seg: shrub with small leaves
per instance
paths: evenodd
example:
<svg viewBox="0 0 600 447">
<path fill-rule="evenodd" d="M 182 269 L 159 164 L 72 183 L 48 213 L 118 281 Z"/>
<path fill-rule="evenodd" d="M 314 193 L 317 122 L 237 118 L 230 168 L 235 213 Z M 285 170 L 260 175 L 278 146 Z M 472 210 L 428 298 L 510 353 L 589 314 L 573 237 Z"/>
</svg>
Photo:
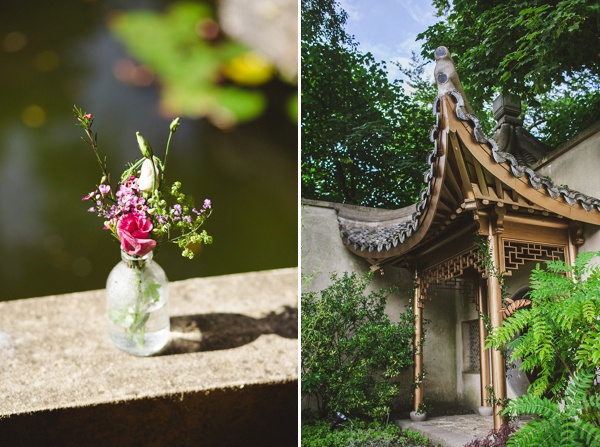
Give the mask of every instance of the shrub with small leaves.
<svg viewBox="0 0 600 447">
<path fill-rule="evenodd" d="M 364 414 L 376 419 L 382 419 L 390 412 L 389 403 L 398 395 L 398 385 L 392 382 L 401 372 L 413 365 L 414 315 L 408 310 L 400 314 L 398 323 L 391 322 L 385 312 L 386 290 L 363 295 L 373 276 L 372 272 L 360 278 L 354 273 L 349 276 L 346 272 L 340 279 L 335 273 L 331 278 L 331 285 L 319 294 L 313 292 L 303 293 L 301 300 L 301 357 L 302 377 L 301 390 L 302 396 L 315 399 L 321 418 L 325 418 L 333 411 L 341 411 L 347 414 Z"/>
<path fill-rule="evenodd" d="M 408 430 L 404 430 L 393 424 L 380 424 L 375 422 L 369 423 L 362 421 L 346 422 L 344 426 L 332 431 L 328 421 L 312 421 L 308 424 L 303 421 L 301 429 L 302 447 L 433 447 L 433 444 L 419 433 Z"/>
</svg>

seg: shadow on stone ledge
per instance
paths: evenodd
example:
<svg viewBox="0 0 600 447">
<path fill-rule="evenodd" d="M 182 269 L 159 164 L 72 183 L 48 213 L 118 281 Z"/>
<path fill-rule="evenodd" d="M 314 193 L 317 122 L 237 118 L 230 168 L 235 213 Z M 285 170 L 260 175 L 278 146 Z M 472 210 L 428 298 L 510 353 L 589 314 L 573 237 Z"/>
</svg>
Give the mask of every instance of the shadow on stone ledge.
<svg viewBox="0 0 600 447">
<path fill-rule="evenodd" d="M 220 350 L 234 348 L 247 344 L 257 339 L 262 334 L 276 334 L 286 338 L 298 338 L 298 309 L 286 305 L 281 313 L 272 312 L 264 318 L 257 319 L 240 314 L 226 313 L 216 313 L 171 317 L 170 321 L 171 327 L 171 339 L 167 345 L 158 355 L 169 355 L 196 352 Z"/>
</svg>

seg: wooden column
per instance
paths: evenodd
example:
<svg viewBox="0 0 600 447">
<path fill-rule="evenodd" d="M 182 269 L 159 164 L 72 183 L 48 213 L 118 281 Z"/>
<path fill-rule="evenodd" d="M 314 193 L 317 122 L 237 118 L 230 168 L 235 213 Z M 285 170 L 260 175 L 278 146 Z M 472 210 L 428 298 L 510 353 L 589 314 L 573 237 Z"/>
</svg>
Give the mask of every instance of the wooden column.
<svg viewBox="0 0 600 447">
<path fill-rule="evenodd" d="M 574 267 L 577 254 L 577 247 L 573 236 L 573 232 L 577 230 L 574 228 L 570 228 L 567 230 L 568 236 L 568 259 L 565 261 L 570 265 Z M 569 276 L 573 277 L 573 273 L 569 273 Z"/>
<path fill-rule="evenodd" d="M 413 304 L 415 330 L 414 343 L 414 379 L 416 387 L 414 393 L 414 411 L 417 411 L 419 406 L 423 401 L 424 396 L 423 391 L 422 375 L 423 373 L 423 348 L 421 344 L 421 340 L 423 335 L 423 331 L 422 314 L 423 310 L 421 306 L 420 298 L 419 279 L 415 268 L 414 281 L 415 279 L 415 288 Z"/>
<path fill-rule="evenodd" d="M 481 314 L 486 314 L 487 310 L 486 300 L 483 293 L 483 285 L 480 277 L 478 278 L 477 285 L 477 300 L 480 313 L 478 320 L 479 324 L 480 361 L 480 378 L 481 400 L 481 406 L 490 406 L 490 403 L 485 400 L 489 398 L 489 391 L 485 388 L 490 385 L 489 351 L 489 349 L 485 349 L 487 333 L 487 331 L 484 320 L 481 318 Z"/>
<path fill-rule="evenodd" d="M 506 378 L 505 361 L 502 351 L 496 349 L 492 349 L 492 386 L 496 399 L 502 399 L 506 398 Z M 500 310 L 502 307 L 502 293 L 498 279 L 495 275 L 490 274 L 488 277 L 488 299 L 491 323 L 492 328 L 498 327 L 502 325 L 502 315 Z M 501 269 L 499 239 L 499 235 L 491 230 L 492 225 L 490 221 L 489 236 L 489 240 L 493 263 L 498 273 Z M 498 413 L 504 409 L 494 404 L 494 430 L 497 432 L 501 425 L 507 424 L 507 420 Z"/>
</svg>

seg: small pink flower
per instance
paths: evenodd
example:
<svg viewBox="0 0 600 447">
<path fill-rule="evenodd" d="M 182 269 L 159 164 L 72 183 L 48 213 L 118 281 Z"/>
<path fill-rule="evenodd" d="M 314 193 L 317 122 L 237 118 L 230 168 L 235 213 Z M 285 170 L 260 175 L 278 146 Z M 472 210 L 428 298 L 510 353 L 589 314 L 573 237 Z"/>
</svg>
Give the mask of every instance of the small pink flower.
<svg viewBox="0 0 600 447">
<path fill-rule="evenodd" d="M 109 193 L 110 189 L 111 189 L 109 185 L 105 185 L 103 184 L 99 186 L 100 193 L 104 196 Z"/>
<path fill-rule="evenodd" d="M 153 226 L 151 222 L 144 214 L 132 212 L 121 217 L 117 224 L 117 234 L 121 242 L 121 248 L 127 253 L 131 255 L 143 256 L 153 250 L 156 245 L 156 241 L 148 238 L 149 234 L 152 230 Z"/>
<path fill-rule="evenodd" d="M 82 201 L 85 201 L 90 199 L 91 198 L 95 196 L 96 192 L 97 191 L 94 191 L 90 193 L 86 196 L 82 198 Z"/>
</svg>

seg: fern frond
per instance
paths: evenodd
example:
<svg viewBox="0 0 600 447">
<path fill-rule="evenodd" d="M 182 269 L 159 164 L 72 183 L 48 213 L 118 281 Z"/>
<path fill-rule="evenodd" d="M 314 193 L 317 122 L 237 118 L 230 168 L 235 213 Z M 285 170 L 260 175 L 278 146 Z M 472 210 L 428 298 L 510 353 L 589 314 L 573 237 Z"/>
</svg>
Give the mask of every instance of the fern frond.
<svg viewBox="0 0 600 447">
<path fill-rule="evenodd" d="M 560 444 L 561 440 L 561 434 L 557 427 L 552 424 L 547 420 L 536 419 L 532 422 L 529 422 L 523 427 L 518 430 L 508 441 L 506 445 L 509 446 L 522 447 L 532 447 L 536 446 L 541 447 L 554 447 Z"/>
</svg>

